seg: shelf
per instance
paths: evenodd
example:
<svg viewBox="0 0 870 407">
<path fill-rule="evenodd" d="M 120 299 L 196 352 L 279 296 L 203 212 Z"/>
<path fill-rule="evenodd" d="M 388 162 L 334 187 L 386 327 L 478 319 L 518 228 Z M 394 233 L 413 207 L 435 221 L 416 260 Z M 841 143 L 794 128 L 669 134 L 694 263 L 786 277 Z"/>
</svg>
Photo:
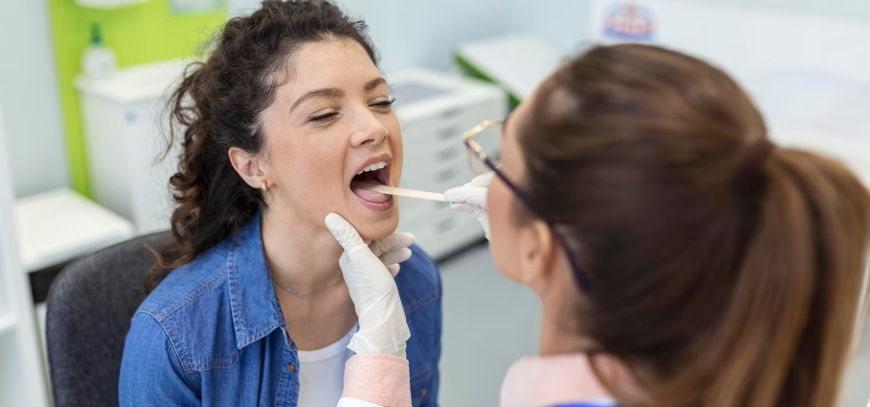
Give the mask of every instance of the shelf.
<svg viewBox="0 0 870 407">
<path fill-rule="evenodd" d="M 13 332 L 16 325 L 16 321 L 12 316 L 8 315 L 0 315 L 0 335 L 7 333 L 5 332 Z"/>
</svg>

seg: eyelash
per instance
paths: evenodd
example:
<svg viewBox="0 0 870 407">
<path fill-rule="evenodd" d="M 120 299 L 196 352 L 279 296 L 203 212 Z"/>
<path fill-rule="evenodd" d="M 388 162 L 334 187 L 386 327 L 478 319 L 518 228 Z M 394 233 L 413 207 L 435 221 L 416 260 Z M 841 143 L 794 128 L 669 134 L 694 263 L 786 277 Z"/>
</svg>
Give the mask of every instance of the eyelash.
<svg viewBox="0 0 870 407">
<path fill-rule="evenodd" d="M 312 117 L 310 121 L 320 123 L 325 122 L 329 120 L 338 115 L 338 112 L 331 112 L 326 114 L 318 116 Z"/>
<path fill-rule="evenodd" d="M 390 98 L 388 100 L 372 104 L 372 106 L 384 107 L 388 107 L 392 106 L 395 102 L 397 98 Z"/>
<path fill-rule="evenodd" d="M 338 112 L 331 112 L 318 116 L 312 117 L 311 120 L 313 122 L 322 123 L 326 122 L 330 120 L 339 114 Z M 389 108 L 395 103 L 396 99 L 394 98 L 387 99 L 389 100 L 371 104 L 370 106 L 374 107 L 383 108 Z"/>
</svg>

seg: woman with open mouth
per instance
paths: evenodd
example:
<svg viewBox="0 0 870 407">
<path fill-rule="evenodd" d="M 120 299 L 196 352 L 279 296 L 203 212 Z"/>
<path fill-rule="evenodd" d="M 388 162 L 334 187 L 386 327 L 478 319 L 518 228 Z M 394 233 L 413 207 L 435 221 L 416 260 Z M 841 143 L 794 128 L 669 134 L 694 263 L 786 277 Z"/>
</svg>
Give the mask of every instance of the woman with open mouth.
<svg viewBox="0 0 870 407">
<path fill-rule="evenodd" d="M 333 211 L 354 224 L 371 249 L 396 277 L 411 337 L 396 338 L 396 352 L 408 356 L 414 406 L 436 405 L 441 325 L 441 282 L 434 264 L 413 242 L 413 236 L 394 233 L 398 223 L 398 206 L 392 197 L 358 187 L 362 181 L 398 186 L 402 165 L 402 137 L 387 83 L 377 67 L 375 55 L 362 22 L 349 20 L 335 5 L 324 1 L 267 1 L 252 15 L 229 20 L 207 60 L 189 68 L 171 100 L 173 135 L 183 147 L 178 171 L 170 180 L 178 206 L 172 217 L 173 252 L 162 253 L 146 284 L 151 293 L 134 315 L 124 352 L 119 389 L 121 405 L 296 406 L 335 406 L 342 394 L 345 363 L 361 345 L 357 315 L 338 263 L 342 250 L 321 220 Z"/>
</svg>

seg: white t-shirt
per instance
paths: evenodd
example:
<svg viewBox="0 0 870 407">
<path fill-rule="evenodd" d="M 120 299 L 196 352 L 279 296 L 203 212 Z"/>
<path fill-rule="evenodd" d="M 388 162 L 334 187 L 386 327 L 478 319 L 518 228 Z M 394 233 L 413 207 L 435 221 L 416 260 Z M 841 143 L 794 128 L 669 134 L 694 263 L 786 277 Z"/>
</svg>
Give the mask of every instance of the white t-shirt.
<svg viewBox="0 0 870 407">
<path fill-rule="evenodd" d="M 297 351 L 300 368 L 299 370 L 300 390 L 299 400 L 297 406 L 302 407 L 335 407 L 342 394 L 345 364 L 355 353 L 346 347 L 359 326 L 354 326 L 343 338 L 323 348 L 310 351 Z"/>
</svg>

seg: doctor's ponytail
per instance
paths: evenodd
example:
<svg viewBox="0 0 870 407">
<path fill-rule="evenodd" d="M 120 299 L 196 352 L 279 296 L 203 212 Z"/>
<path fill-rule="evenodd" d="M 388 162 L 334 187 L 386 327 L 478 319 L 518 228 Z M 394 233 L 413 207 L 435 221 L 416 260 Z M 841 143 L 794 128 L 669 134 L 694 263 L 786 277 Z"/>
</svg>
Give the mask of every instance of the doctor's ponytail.
<svg viewBox="0 0 870 407">
<path fill-rule="evenodd" d="M 642 388 L 639 395 L 609 384 L 624 406 L 733 407 L 755 406 L 824 407 L 835 406 L 846 364 L 853 352 L 867 296 L 866 257 L 870 233 L 870 195 L 854 174 L 837 161 L 813 153 L 774 145 L 768 138 L 764 121 L 748 96 L 724 72 L 687 55 L 647 45 L 596 46 L 561 68 L 543 84 L 534 98 L 527 120 L 516 125 L 528 175 L 525 187 L 534 207 L 547 219 L 567 251 L 580 263 L 590 290 L 580 293 L 572 319 L 580 334 L 589 337 L 601 352 L 612 355 L 624 363 Z"/>
<path fill-rule="evenodd" d="M 866 310 L 866 304 L 859 304 L 866 292 L 866 276 L 864 266 L 870 224 L 867 192 L 850 171 L 834 160 L 800 150 L 777 148 L 763 164 L 767 184 L 754 232 L 747 240 L 748 246 L 742 262 L 735 271 L 732 298 L 722 310 L 721 320 L 703 335 L 695 347 L 693 365 L 713 367 L 709 394 L 703 406 L 763 405 L 768 406 L 834 406 L 841 387 L 844 369 L 850 357 L 854 355 L 856 339 L 860 333 L 860 310 Z M 690 370 L 680 375 L 687 380 Z"/>
</svg>

